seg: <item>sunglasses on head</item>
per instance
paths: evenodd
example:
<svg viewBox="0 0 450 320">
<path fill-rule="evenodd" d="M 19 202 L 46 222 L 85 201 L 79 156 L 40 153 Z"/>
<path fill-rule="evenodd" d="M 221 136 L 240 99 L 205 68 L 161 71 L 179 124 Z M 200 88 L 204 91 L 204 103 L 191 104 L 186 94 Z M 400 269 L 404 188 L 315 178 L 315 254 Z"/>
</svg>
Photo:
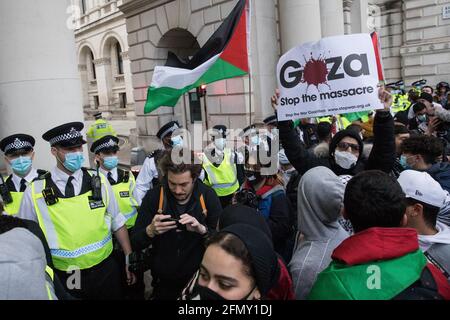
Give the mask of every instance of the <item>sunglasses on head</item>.
<svg viewBox="0 0 450 320">
<path fill-rule="evenodd" d="M 352 150 L 353 151 L 359 151 L 360 149 L 359 145 L 358 144 L 354 144 L 345 142 L 339 142 L 337 145 L 338 148 L 341 149 L 346 150 L 350 147 Z"/>
</svg>

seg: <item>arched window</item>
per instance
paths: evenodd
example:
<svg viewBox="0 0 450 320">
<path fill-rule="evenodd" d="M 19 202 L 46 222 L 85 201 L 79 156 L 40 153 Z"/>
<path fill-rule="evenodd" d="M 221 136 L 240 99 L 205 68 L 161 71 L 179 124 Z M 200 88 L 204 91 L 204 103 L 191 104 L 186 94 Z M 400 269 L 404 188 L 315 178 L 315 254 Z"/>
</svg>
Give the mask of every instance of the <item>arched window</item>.
<svg viewBox="0 0 450 320">
<path fill-rule="evenodd" d="M 124 74 L 123 67 L 123 60 L 121 47 L 119 43 L 117 42 L 115 47 L 116 51 L 117 65 L 117 74 L 120 74 L 118 75 Z"/>
<path fill-rule="evenodd" d="M 81 0 L 81 6 L 82 14 L 86 14 L 87 11 L 86 0 Z"/>
<path fill-rule="evenodd" d="M 97 79 L 96 76 L 96 72 L 94 60 L 94 56 L 92 51 L 90 51 L 91 62 L 92 72 L 92 80 L 96 80 Z"/>
</svg>

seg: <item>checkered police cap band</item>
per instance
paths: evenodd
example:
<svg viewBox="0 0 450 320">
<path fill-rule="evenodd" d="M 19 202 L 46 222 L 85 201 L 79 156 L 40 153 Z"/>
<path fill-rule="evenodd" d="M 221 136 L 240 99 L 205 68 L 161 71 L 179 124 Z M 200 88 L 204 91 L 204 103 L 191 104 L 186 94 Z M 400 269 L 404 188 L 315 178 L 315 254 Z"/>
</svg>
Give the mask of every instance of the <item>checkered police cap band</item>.
<svg viewBox="0 0 450 320">
<path fill-rule="evenodd" d="M 176 124 L 174 124 L 174 125 L 165 131 L 161 134 L 161 139 L 164 139 L 167 135 L 172 133 L 178 129 L 181 128 Z"/>
<path fill-rule="evenodd" d="M 101 144 L 94 149 L 94 153 L 100 152 L 99 151 L 104 149 L 113 148 L 117 146 L 118 146 L 116 142 L 112 139 L 110 139 L 110 140 L 102 144 Z"/>
<path fill-rule="evenodd" d="M 27 148 L 33 148 L 33 146 L 30 142 L 26 141 L 23 141 L 18 138 L 16 138 L 13 142 L 7 145 L 4 150 L 5 153 L 9 152 L 11 150 L 19 150 Z"/>
<path fill-rule="evenodd" d="M 78 138 L 82 138 L 82 134 L 74 128 L 71 128 L 69 132 L 55 137 L 49 140 L 50 145 L 53 145 L 61 142 L 68 141 Z"/>
</svg>

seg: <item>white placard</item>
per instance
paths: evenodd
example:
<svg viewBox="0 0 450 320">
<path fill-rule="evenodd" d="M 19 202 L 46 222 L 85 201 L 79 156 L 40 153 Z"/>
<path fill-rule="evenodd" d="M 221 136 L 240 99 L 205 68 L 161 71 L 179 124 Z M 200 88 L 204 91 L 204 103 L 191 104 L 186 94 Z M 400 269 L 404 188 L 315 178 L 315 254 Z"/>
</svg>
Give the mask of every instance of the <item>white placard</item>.
<svg viewBox="0 0 450 320">
<path fill-rule="evenodd" d="M 376 34 L 355 34 L 325 38 L 317 42 L 307 43 L 292 49 L 280 58 L 277 68 L 278 87 L 280 91 L 278 111 L 278 120 L 284 120 L 318 117 L 328 115 L 366 111 L 384 108 L 378 98 L 378 83 L 383 79 L 381 61 L 381 57 Z"/>
</svg>

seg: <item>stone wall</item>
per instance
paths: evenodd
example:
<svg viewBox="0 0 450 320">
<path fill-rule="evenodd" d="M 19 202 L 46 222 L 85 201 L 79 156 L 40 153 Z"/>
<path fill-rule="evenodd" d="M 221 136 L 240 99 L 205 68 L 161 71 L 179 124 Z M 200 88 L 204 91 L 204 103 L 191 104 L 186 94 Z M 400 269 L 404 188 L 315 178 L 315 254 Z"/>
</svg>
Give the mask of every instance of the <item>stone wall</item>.
<svg viewBox="0 0 450 320">
<path fill-rule="evenodd" d="M 443 19 L 442 13 L 444 5 L 450 5 L 450 0 L 409 0 L 403 2 L 404 16 L 403 14 L 405 32 L 404 37 L 404 43 L 401 49 L 401 55 L 403 59 L 403 73 L 405 81 L 409 83 L 422 78 L 427 79 L 429 84 L 434 85 L 441 81 L 449 81 L 450 75 L 450 19 Z"/>
</svg>

